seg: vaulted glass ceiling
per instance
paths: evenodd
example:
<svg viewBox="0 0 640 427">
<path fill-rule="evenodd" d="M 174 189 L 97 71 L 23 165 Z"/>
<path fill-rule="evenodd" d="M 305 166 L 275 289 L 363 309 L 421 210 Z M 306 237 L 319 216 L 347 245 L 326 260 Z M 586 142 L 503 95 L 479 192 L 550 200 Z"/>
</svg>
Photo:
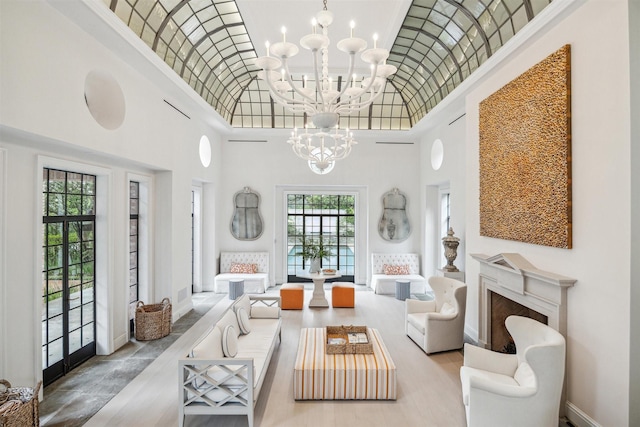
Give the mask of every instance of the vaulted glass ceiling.
<svg viewBox="0 0 640 427">
<path fill-rule="evenodd" d="M 464 80 L 540 12 L 551 0 L 413 0 L 392 48 L 387 62 L 398 67 L 398 72 L 389 79 L 384 93 L 371 107 L 360 112 L 358 116 L 340 117 L 340 128 L 392 130 L 410 129 Z M 227 121 L 234 127 L 280 128 L 303 127 L 307 117 L 291 113 L 271 100 L 267 87 L 257 76 L 258 69 L 252 62 L 258 56 L 234 0 L 102 0 L 116 15 Z"/>
</svg>

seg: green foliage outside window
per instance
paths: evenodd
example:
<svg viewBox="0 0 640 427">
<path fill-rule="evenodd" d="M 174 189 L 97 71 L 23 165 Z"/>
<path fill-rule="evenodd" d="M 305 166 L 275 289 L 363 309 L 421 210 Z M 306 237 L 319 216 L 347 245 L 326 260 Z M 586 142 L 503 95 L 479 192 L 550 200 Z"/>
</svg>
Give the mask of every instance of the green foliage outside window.
<svg viewBox="0 0 640 427">
<path fill-rule="evenodd" d="M 64 268 L 66 263 L 68 272 L 67 277 L 71 292 L 78 292 L 83 289 L 93 288 L 94 272 L 94 221 L 78 219 L 72 217 L 94 216 L 95 207 L 95 176 L 49 169 L 43 169 L 43 217 L 67 217 L 55 222 L 45 223 L 43 227 L 44 237 L 44 249 L 43 294 L 45 302 L 62 298 L 62 284 L 65 279 Z M 65 221 L 69 225 L 66 236 L 67 252 L 67 259 L 64 258 L 65 251 L 64 226 Z"/>
</svg>

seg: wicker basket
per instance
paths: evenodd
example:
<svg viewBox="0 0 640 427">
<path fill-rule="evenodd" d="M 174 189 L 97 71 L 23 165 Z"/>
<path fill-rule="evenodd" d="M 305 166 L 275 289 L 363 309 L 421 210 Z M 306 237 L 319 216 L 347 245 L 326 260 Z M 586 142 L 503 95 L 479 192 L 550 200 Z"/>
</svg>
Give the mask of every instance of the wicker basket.
<svg viewBox="0 0 640 427">
<path fill-rule="evenodd" d="M 36 386 L 33 390 L 33 396 L 28 401 L 24 402 L 20 399 L 20 394 L 13 389 L 8 381 L 2 379 L 0 382 L 4 387 L 5 391 L 0 393 L 0 427 L 36 427 L 40 425 L 39 418 L 39 402 L 38 398 L 39 390 L 42 382 L 38 382 Z"/>
<path fill-rule="evenodd" d="M 145 305 L 141 300 L 137 303 L 135 315 L 135 339 L 141 341 L 158 339 L 170 335 L 171 329 L 172 306 L 168 298 L 164 298 L 161 303 Z"/>
<path fill-rule="evenodd" d="M 366 326 L 326 326 L 326 332 L 327 340 L 334 338 L 344 338 L 344 344 L 330 344 L 328 341 L 325 346 L 326 350 L 326 354 L 373 354 L 373 346 Z M 367 336 L 367 343 L 349 343 L 348 338 L 348 333 L 365 333 Z"/>
</svg>

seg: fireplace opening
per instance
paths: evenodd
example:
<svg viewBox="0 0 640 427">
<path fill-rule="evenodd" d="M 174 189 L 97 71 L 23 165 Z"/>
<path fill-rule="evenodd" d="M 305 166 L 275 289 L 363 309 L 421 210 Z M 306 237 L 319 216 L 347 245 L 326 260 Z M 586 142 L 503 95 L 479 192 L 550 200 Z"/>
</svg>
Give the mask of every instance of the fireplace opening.
<svg viewBox="0 0 640 427">
<path fill-rule="evenodd" d="M 491 340 L 491 350 L 504 353 L 515 354 L 516 350 L 515 344 L 505 325 L 506 318 L 511 315 L 515 315 L 532 318 L 544 324 L 548 325 L 548 317 L 536 311 L 518 303 L 495 292 L 490 291 L 491 296 L 490 300 L 491 304 L 490 310 L 491 314 L 490 320 Z"/>
</svg>

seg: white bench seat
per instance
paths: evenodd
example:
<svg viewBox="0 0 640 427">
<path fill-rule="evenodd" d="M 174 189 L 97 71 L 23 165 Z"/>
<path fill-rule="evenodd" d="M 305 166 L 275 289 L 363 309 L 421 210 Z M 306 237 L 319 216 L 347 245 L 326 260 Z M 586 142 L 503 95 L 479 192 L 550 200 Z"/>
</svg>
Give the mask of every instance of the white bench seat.
<svg viewBox="0 0 640 427">
<path fill-rule="evenodd" d="M 396 275 L 374 274 L 373 273 L 371 281 L 371 288 L 378 294 L 395 294 L 395 284 L 397 280 L 410 282 L 410 293 L 414 294 L 418 293 L 421 294 L 426 292 L 426 281 L 424 277 L 420 275 Z"/>
<path fill-rule="evenodd" d="M 219 273 L 214 279 L 214 292 L 219 293 L 229 293 L 229 280 L 244 280 L 244 292 L 252 294 L 263 293 L 271 286 L 271 280 L 269 270 L 270 263 L 269 258 L 269 252 L 221 252 L 220 257 L 220 266 Z M 257 267 L 257 273 L 231 273 L 232 264 L 255 264 Z"/>
<path fill-rule="evenodd" d="M 219 293 L 228 293 L 229 289 L 229 281 L 234 280 L 244 280 L 244 293 L 264 293 L 269 286 L 269 277 L 268 273 L 243 274 L 241 273 L 221 273 L 216 276 L 214 282 L 214 292 Z"/>
<path fill-rule="evenodd" d="M 372 268 L 370 286 L 376 294 L 395 294 L 395 285 L 397 280 L 410 282 L 410 292 L 422 294 L 426 292 L 427 288 L 427 281 L 420 273 L 420 266 L 419 255 L 415 253 L 372 253 L 371 268 Z M 394 266 L 408 266 L 409 274 L 399 275 L 391 275 L 385 274 L 385 265 Z"/>
</svg>

